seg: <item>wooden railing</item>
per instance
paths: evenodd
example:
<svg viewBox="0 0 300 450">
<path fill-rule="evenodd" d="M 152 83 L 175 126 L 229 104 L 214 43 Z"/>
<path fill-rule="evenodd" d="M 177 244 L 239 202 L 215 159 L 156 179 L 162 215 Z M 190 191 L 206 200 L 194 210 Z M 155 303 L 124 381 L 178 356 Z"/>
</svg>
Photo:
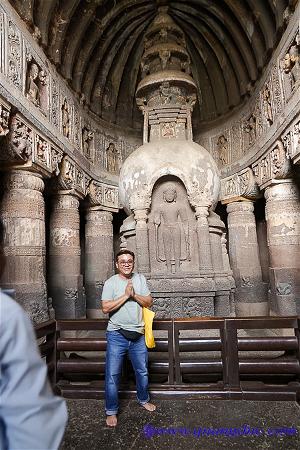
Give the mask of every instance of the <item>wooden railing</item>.
<svg viewBox="0 0 300 450">
<path fill-rule="evenodd" d="M 277 400 L 300 399 L 300 317 L 253 317 L 251 318 L 207 318 L 155 320 L 153 327 L 156 338 L 156 347 L 150 351 L 149 360 L 150 390 L 153 396 L 167 397 L 171 396 L 228 398 L 243 399 L 274 399 L 275 392 Z M 45 337 L 45 341 L 40 346 L 41 352 L 47 361 L 50 379 L 57 390 L 66 397 L 89 398 L 102 398 L 104 394 L 104 383 L 106 342 L 105 333 L 107 321 L 103 319 L 97 320 L 68 320 L 52 321 L 39 325 L 36 329 L 37 337 Z M 127 380 L 134 380 L 127 362 L 126 362 L 121 385 L 121 394 L 128 396 L 134 395 L 134 384 Z M 239 330 L 272 330 L 288 329 L 287 335 L 257 336 L 240 336 Z M 83 331 L 93 331 L 98 333 L 98 337 L 78 337 L 78 333 Z M 91 352 L 98 352 L 97 357 L 89 356 Z M 83 357 L 78 356 L 78 352 L 85 352 Z M 266 356 L 265 352 L 273 352 Z"/>
</svg>

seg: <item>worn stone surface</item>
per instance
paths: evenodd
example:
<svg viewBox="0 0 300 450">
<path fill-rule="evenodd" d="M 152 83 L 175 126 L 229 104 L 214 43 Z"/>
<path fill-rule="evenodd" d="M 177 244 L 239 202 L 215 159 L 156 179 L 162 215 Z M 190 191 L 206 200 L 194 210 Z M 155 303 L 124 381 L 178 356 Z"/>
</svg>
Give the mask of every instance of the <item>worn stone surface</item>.
<svg viewBox="0 0 300 450">
<path fill-rule="evenodd" d="M 45 210 L 43 194 L 44 183 L 40 175 L 25 171 L 13 171 L 5 178 L 5 190 L 1 206 L 1 216 L 6 230 L 4 240 L 4 253 L 6 257 L 6 267 L 2 279 L 3 288 L 16 289 L 16 300 L 22 305 L 36 323 L 48 320 L 47 291 L 45 276 L 45 257 L 46 253 L 45 232 Z"/>
<path fill-rule="evenodd" d="M 164 294 L 167 290 L 173 304 L 166 304 L 164 313 L 166 317 L 192 316 L 214 314 L 215 276 L 220 275 L 218 289 L 222 290 L 229 307 L 228 271 L 223 264 L 223 252 L 221 238 L 225 226 L 213 211 L 218 198 L 220 185 L 218 171 L 214 162 L 206 150 L 193 142 L 191 116 L 196 97 L 196 87 L 189 70 L 190 60 L 182 32 L 167 13 L 167 8 L 160 8 L 157 16 L 147 31 L 141 65 L 142 77 L 136 91 L 137 103 L 144 116 L 143 145 L 132 153 L 124 162 L 120 172 L 119 187 L 121 201 L 127 212 L 134 211 L 137 260 L 137 268 L 148 276 L 151 285 L 153 279 L 162 279 L 160 291 L 156 282 L 154 297 L 159 303 L 163 302 Z M 178 287 L 172 281 L 180 277 L 184 282 L 188 275 L 196 277 L 198 290 L 196 297 L 183 281 Z M 125 225 L 122 229 L 123 239 L 122 247 L 127 245 L 126 230 Z M 205 304 L 200 301 L 203 296 L 210 300 Z M 207 283 L 205 277 L 201 283 L 200 278 L 205 275 L 211 280 Z M 163 34 L 164 44 L 157 43 Z M 159 307 L 161 318 L 163 313 Z M 223 277 L 225 282 L 222 287 Z"/>
<path fill-rule="evenodd" d="M 286 181 L 267 188 L 265 194 L 267 202 L 266 207 L 267 234 L 270 259 L 271 302 L 272 306 L 272 311 L 280 315 L 288 315 L 299 314 L 300 310 L 299 296 L 300 294 L 300 229 L 300 207 L 298 197 L 298 193 L 292 181 L 284 180 Z"/>
<path fill-rule="evenodd" d="M 89 209 L 86 214 L 85 237 L 85 286 L 87 301 L 86 310 L 88 318 L 93 318 L 100 317 L 100 301 L 104 282 L 114 273 L 113 266 L 113 240 L 112 213 L 108 211 L 99 210 L 94 207 Z"/>
<path fill-rule="evenodd" d="M 262 275 L 257 238 L 253 203 L 250 201 L 241 201 L 239 202 L 233 202 L 227 205 L 228 219 L 229 251 L 229 255 L 234 278 L 236 283 L 235 300 L 236 315 L 268 315 L 267 286 L 262 280 Z M 255 311 L 257 303 L 259 306 L 257 312 Z"/>
<path fill-rule="evenodd" d="M 190 400 L 154 400 L 158 408 L 154 413 L 150 413 L 143 409 L 134 401 L 121 400 L 121 405 L 118 425 L 115 429 L 111 429 L 105 425 L 104 402 L 96 400 L 67 400 L 69 415 L 69 421 L 61 450 L 108 449 L 162 449 L 169 448 L 188 449 L 195 448 L 200 449 L 275 450 L 279 449 L 296 450 L 300 444 L 300 412 L 299 405 L 293 402 L 226 401 Z M 244 435 L 226 436 L 202 435 L 200 428 L 218 429 L 225 428 L 239 428 Z M 282 427 L 290 427 L 292 435 L 282 433 L 267 435 Z M 253 434 L 246 434 L 248 424 Z M 257 428 L 258 435 L 254 435 Z"/>
<path fill-rule="evenodd" d="M 83 282 L 80 267 L 80 257 L 81 253 L 79 231 L 79 201 L 77 197 L 71 194 L 65 193 L 61 193 L 53 197 L 53 207 L 50 220 L 49 271 L 49 289 L 55 310 L 56 314 L 56 318 L 61 319 L 65 318 L 72 319 L 85 317 L 86 311 L 85 299 L 83 293 Z"/>
</svg>

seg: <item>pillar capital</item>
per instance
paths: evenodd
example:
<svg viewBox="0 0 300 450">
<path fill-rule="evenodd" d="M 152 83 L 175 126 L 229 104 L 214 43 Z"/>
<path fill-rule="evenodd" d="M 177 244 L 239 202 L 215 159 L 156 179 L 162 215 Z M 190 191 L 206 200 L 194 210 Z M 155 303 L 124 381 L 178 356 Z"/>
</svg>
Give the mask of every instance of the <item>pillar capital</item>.
<svg viewBox="0 0 300 450">
<path fill-rule="evenodd" d="M 271 201 L 290 200 L 298 200 L 299 196 L 297 188 L 292 179 L 286 180 L 281 180 L 273 184 L 265 189 L 264 195 L 267 202 Z"/>
<path fill-rule="evenodd" d="M 144 209 L 135 209 L 134 212 L 134 217 L 137 223 L 137 224 L 143 222 L 141 223 L 145 223 L 147 222 L 148 214 L 148 209 L 146 208 L 142 208 Z"/>
<path fill-rule="evenodd" d="M 41 175 L 38 173 L 30 171 L 14 169 L 6 174 L 3 181 L 4 187 L 3 185 L 5 191 L 9 191 L 13 189 L 24 189 L 35 190 L 40 192 L 44 192 L 44 182 Z"/>
<path fill-rule="evenodd" d="M 228 214 L 233 213 L 240 213 L 251 212 L 251 214 L 254 210 L 254 206 L 253 201 L 244 199 L 246 200 L 240 201 L 235 201 L 227 204 L 227 210 Z"/>
<path fill-rule="evenodd" d="M 201 217 L 205 217 L 205 218 L 209 216 L 208 206 L 206 206 L 200 205 L 202 206 L 195 206 L 195 214 L 197 219 Z"/>
</svg>

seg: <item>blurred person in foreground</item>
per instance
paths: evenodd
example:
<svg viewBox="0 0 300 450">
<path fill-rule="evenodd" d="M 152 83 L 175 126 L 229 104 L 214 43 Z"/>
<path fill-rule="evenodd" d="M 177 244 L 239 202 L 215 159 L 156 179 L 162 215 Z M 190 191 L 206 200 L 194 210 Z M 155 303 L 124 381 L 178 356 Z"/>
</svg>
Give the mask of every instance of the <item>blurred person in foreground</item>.
<svg viewBox="0 0 300 450">
<path fill-rule="evenodd" d="M 104 285 L 102 295 L 102 309 L 105 314 L 109 313 L 109 320 L 107 330 L 106 366 L 105 379 L 105 398 L 106 424 L 114 428 L 117 424 L 117 416 L 119 407 L 118 390 L 124 358 L 127 351 L 135 373 L 137 389 L 137 399 L 140 405 L 149 411 L 154 411 L 157 407 L 149 402 L 150 398 L 148 390 L 148 353 L 144 336 L 144 324 L 142 316 L 142 307 L 150 307 L 153 301 L 144 275 L 134 272 L 135 253 L 125 249 L 118 252 L 116 256 L 116 266 L 118 273 L 107 280 Z"/>
<path fill-rule="evenodd" d="M 12 299 L 0 289 L 0 450 L 57 450 L 63 437 L 67 419 L 67 411 L 65 402 L 62 398 L 54 396 L 47 378 L 47 367 L 40 356 L 32 324 L 24 310 Z M 0 278 L 3 272 L 5 261 L 3 250 L 4 228 L 0 218 Z"/>
</svg>

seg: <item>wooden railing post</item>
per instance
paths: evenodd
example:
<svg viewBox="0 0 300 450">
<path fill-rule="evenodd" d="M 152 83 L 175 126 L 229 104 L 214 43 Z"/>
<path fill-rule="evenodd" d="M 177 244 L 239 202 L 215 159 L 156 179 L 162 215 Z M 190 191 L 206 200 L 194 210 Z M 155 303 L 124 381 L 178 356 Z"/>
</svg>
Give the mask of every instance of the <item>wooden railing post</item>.
<svg viewBox="0 0 300 450">
<path fill-rule="evenodd" d="M 224 379 L 227 386 L 230 390 L 241 390 L 240 382 L 239 363 L 238 349 L 237 330 L 236 326 L 235 319 L 224 319 L 225 349 L 225 366 L 223 367 Z"/>
</svg>

